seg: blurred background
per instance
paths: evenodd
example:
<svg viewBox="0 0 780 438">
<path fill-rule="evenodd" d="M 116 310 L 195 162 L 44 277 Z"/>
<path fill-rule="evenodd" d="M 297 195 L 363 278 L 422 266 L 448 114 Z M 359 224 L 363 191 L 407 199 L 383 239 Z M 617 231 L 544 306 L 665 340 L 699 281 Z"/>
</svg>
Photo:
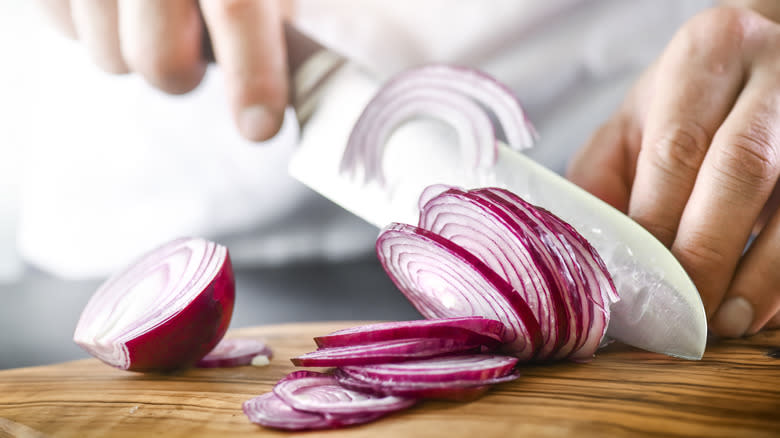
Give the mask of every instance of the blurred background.
<svg viewBox="0 0 780 438">
<path fill-rule="evenodd" d="M 150 87 L 137 75 L 112 76 L 97 70 L 81 45 L 58 35 L 37 11 L 37 2 L 0 0 L 0 155 L 0 343 L 0 368 L 34 365 L 86 357 L 70 340 L 82 308 L 103 279 L 142 253 L 174 237 L 189 235 L 208 237 L 227 245 L 236 263 L 238 295 L 232 327 L 295 321 L 362 319 L 411 319 L 418 315 L 381 271 L 372 253 L 377 230 L 325 200 L 287 175 L 286 163 L 294 149 L 298 130 L 291 114 L 278 137 L 260 146 L 241 140 L 233 126 L 219 69 L 212 65 L 197 90 L 182 96 L 168 96 Z M 614 110 L 639 73 L 653 60 L 681 23 L 712 1 L 701 0 L 496 0 L 489 3 L 473 0 L 394 1 L 298 0 L 295 25 L 382 78 L 404 68 L 426 62 L 450 62 L 479 67 L 508 83 L 519 95 L 542 138 L 529 155 L 561 173 L 568 158 Z"/>
</svg>

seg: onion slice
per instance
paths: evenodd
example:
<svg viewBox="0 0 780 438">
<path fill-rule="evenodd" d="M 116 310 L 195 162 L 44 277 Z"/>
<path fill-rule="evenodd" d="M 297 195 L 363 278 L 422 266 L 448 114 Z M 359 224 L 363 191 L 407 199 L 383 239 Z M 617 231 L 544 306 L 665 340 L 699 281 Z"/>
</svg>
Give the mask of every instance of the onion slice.
<svg viewBox="0 0 780 438">
<path fill-rule="evenodd" d="M 340 385 L 334 376 L 328 374 L 306 371 L 292 373 L 278 382 L 272 391 L 288 405 L 298 410 L 323 414 L 346 414 L 353 415 L 391 412 L 407 408 L 415 403 L 416 399 L 391 396 L 380 396 L 348 389 Z"/>
<path fill-rule="evenodd" d="M 268 427 L 289 430 L 303 430 L 336 428 L 369 422 L 381 417 L 382 413 L 347 415 L 325 415 L 297 410 L 287 404 L 273 392 L 269 392 L 245 401 L 242 405 L 243 411 L 251 422 Z"/>
<path fill-rule="evenodd" d="M 499 321 L 480 317 L 463 317 L 459 318 L 431 319 L 411 321 L 388 322 L 371 324 L 340 330 L 326 335 L 313 338 L 315 342 L 320 348 L 331 347 L 348 346 L 383 341 L 417 338 L 440 338 L 472 340 L 476 342 L 481 342 L 485 345 L 492 345 L 503 341 L 505 330 L 504 324 Z"/>
<path fill-rule="evenodd" d="M 162 245 L 143 256 L 123 271 L 104 282 L 90 299 L 81 315 L 74 333 L 74 341 L 90 354 L 110 365 L 122 369 L 138 371 L 166 370 L 191 366 L 213 349 L 226 332 L 232 314 L 235 297 L 235 282 L 227 248 L 207 240 L 196 238 L 181 238 Z"/>
<path fill-rule="evenodd" d="M 376 242 L 377 255 L 385 270 L 396 285 L 418 311 L 427 318 L 445 318 L 469 316 L 481 316 L 503 322 L 507 328 L 507 349 L 523 360 L 529 360 L 541 344 L 542 339 L 539 324 L 527 304 L 511 285 L 471 253 L 449 240 L 429 231 L 408 224 L 391 224 L 383 230 Z"/>
<path fill-rule="evenodd" d="M 340 347 L 324 348 L 292 358 L 293 364 L 297 366 L 327 367 L 332 366 L 357 365 L 396 362 L 434 357 L 449 354 L 478 350 L 484 345 L 479 341 L 461 339 L 434 338 L 411 338 Z"/>
<path fill-rule="evenodd" d="M 441 382 L 465 380 L 481 380 L 502 377 L 510 373 L 518 362 L 517 357 L 488 354 L 473 354 L 469 355 L 456 355 L 424 360 L 419 360 L 393 364 L 382 364 L 358 366 L 345 366 L 340 369 L 352 376 L 359 376 L 366 379 L 386 380 L 392 382 Z"/>
<path fill-rule="evenodd" d="M 257 339 L 245 338 L 227 338 L 219 342 L 216 347 L 212 350 L 197 363 L 197 366 L 203 368 L 226 367 L 232 367 L 250 365 L 256 356 L 261 355 L 270 359 L 272 356 L 272 351 L 265 343 Z"/>
<path fill-rule="evenodd" d="M 365 182 L 377 180 L 383 187 L 386 183 L 382 168 L 383 151 L 387 140 L 398 126 L 410 119 L 421 116 L 438 118 L 449 124 L 457 131 L 462 155 L 470 166 L 476 168 L 488 168 L 494 164 L 497 154 L 496 138 L 492 122 L 483 107 L 492 112 L 499 123 L 510 147 L 520 150 L 532 146 L 537 135 L 513 92 L 496 80 L 477 70 L 444 65 L 428 65 L 406 71 L 396 76 L 385 84 L 366 107 L 352 130 L 340 164 L 340 171 L 357 177 L 361 168 Z"/>
<path fill-rule="evenodd" d="M 364 378 L 359 375 L 351 374 L 340 368 L 335 371 L 335 376 L 340 385 L 350 389 L 372 393 L 378 395 L 421 398 L 454 399 L 468 398 L 480 393 L 494 385 L 513 381 L 520 377 L 520 373 L 515 371 L 500 377 L 477 379 L 464 379 L 447 381 L 417 382 L 397 382 L 389 380 Z"/>
</svg>

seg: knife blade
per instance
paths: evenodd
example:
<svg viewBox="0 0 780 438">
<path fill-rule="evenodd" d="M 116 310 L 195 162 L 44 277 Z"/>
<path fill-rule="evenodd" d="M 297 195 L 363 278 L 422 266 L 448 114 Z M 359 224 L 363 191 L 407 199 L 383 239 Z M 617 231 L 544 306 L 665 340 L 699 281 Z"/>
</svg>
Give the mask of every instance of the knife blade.
<svg viewBox="0 0 780 438">
<path fill-rule="evenodd" d="M 599 252 L 612 276 L 621 299 L 613 305 L 607 336 L 638 348 L 688 359 L 701 359 L 707 337 L 707 321 L 703 305 L 697 289 L 679 262 L 663 244 L 632 219 L 562 177 L 503 144 L 498 144 L 498 159 L 489 173 L 466 170 L 455 150 L 457 140 L 448 128 L 428 121 L 410 122 L 400 127 L 388 142 L 383 160 L 388 184 L 363 183 L 339 172 L 339 165 L 352 128 L 366 105 L 381 86 L 380 82 L 359 66 L 320 46 L 293 29 L 288 29 L 288 50 L 292 50 L 293 94 L 292 100 L 301 124 L 300 143 L 290 162 L 289 169 L 292 176 L 344 208 L 380 228 L 392 222 L 417 223 L 419 193 L 430 184 L 447 184 L 467 189 L 488 186 L 507 188 L 531 202 L 549 210 L 574 226 Z"/>
</svg>

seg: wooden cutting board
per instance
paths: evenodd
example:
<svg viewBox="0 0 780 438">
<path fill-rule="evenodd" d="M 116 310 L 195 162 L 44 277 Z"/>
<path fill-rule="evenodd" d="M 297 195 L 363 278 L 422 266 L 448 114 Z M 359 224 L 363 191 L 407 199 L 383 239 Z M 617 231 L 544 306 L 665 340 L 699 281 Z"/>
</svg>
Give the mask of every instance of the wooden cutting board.
<svg viewBox="0 0 780 438">
<path fill-rule="evenodd" d="M 334 431 L 305 432 L 306 436 L 371 437 L 548 437 L 681 436 L 724 437 L 780 437 L 780 359 L 775 358 L 780 347 L 780 331 L 772 331 L 743 340 L 727 341 L 710 345 L 702 361 L 680 360 L 612 344 L 588 364 L 561 363 L 553 365 L 524 367 L 522 379 L 498 386 L 480 399 L 468 403 L 425 401 L 407 410 L 365 425 Z M 251 424 L 241 411 L 242 401 L 270 390 L 276 381 L 294 369 L 288 358 L 315 349 L 311 337 L 356 324 L 355 322 L 280 325 L 234 330 L 229 335 L 265 338 L 276 354 L 270 366 L 223 369 L 194 369 L 168 375 L 121 372 L 92 359 L 47 366 L 0 371 L 0 436 L 33 437 L 124 437 L 289 436 L 293 433 L 275 431 Z"/>
</svg>

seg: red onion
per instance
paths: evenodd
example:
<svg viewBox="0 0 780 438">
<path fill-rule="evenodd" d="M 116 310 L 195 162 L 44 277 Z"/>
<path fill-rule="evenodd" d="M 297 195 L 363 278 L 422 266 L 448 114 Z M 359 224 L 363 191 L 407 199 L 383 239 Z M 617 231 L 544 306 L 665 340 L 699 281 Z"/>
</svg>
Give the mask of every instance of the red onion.
<svg viewBox="0 0 780 438">
<path fill-rule="evenodd" d="M 385 380 L 391 382 L 441 382 L 465 380 L 481 380 L 502 377 L 510 373 L 518 362 L 517 357 L 488 354 L 473 354 L 469 355 L 454 355 L 437 358 L 396 363 L 388 363 L 372 365 L 352 366 L 344 366 L 340 368 L 349 375 L 366 379 Z"/>
<path fill-rule="evenodd" d="M 216 346 L 225 333 L 231 318 L 235 296 L 235 282 L 227 249 L 215 243 L 195 238 L 181 238 L 166 244 L 146 254 L 126 269 L 108 279 L 92 296 L 82 313 L 74 334 L 74 341 L 91 355 L 117 368 L 136 371 L 165 370 L 192 366 Z"/>
<path fill-rule="evenodd" d="M 377 180 L 382 185 L 386 184 L 381 164 L 385 143 L 395 129 L 402 123 L 414 117 L 436 117 L 451 125 L 458 133 L 461 151 L 466 163 L 475 168 L 488 168 L 495 162 L 497 147 L 492 123 L 482 106 L 491 109 L 500 124 L 510 147 L 521 149 L 532 146 L 536 134 L 514 93 L 493 78 L 475 70 L 443 65 L 430 65 L 407 71 L 395 77 L 380 90 L 366 107 L 354 127 L 343 155 L 339 171 L 357 176 L 362 168 L 364 181 Z"/>
<path fill-rule="evenodd" d="M 555 265 L 554 261 L 545 248 L 545 244 L 532 228 L 517 220 L 499 207 L 473 194 L 454 189 L 450 189 L 432 198 L 422 207 L 418 225 L 451 240 L 471 252 L 512 285 L 514 289 L 529 306 L 540 325 L 544 342 L 535 357 L 548 358 L 552 352 L 558 350 L 568 341 L 570 318 L 563 303 L 565 296 L 563 292 L 565 285 L 555 272 L 564 267 Z"/>
<path fill-rule="evenodd" d="M 479 340 L 448 338 L 411 338 L 396 340 L 384 341 L 340 347 L 323 348 L 292 358 L 291 361 L 297 366 L 325 367 L 332 366 L 357 365 L 398 362 L 439 356 L 447 354 L 478 350 L 484 345 Z"/>
<path fill-rule="evenodd" d="M 369 422 L 381 417 L 384 413 L 376 413 L 349 415 L 327 415 L 297 410 L 287 404 L 273 392 L 269 392 L 246 401 L 242 405 L 243 411 L 250 421 L 269 427 L 288 430 L 325 429 L 342 427 Z"/>
<path fill-rule="evenodd" d="M 354 415 L 391 412 L 407 408 L 415 403 L 416 399 L 391 396 L 378 396 L 348 389 L 338 384 L 336 378 L 331 375 L 305 371 L 292 373 L 277 383 L 273 390 L 276 395 L 286 403 L 297 410 L 326 414 L 345 414 Z"/>
<path fill-rule="evenodd" d="M 532 205 L 506 190 L 492 188 L 464 191 L 453 188 L 445 190 L 440 186 L 422 192 L 419 228 L 394 224 L 384 230 L 377 241 L 377 253 L 388 274 L 416 308 L 427 317 L 452 317 L 473 315 L 497 318 L 505 323 L 514 342 L 505 348 L 523 360 L 561 359 L 586 360 L 592 357 L 604 336 L 609 319 L 609 305 L 617 296 L 609 274 L 595 250 L 570 226 L 549 212 Z M 456 260 L 477 260 L 479 277 L 498 276 L 503 283 L 503 310 L 528 309 L 532 317 L 502 319 L 495 308 L 482 304 L 496 295 L 490 287 L 476 287 L 463 279 L 464 273 L 474 270 L 458 267 Z M 516 347 L 536 342 L 535 333 L 521 330 L 516 321 L 536 321 L 542 341 L 535 351 Z"/>
<path fill-rule="evenodd" d="M 444 381 L 397 382 L 390 380 L 364 378 L 358 375 L 349 374 L 341 368 L 336 371 L 335 375 L 340 385 L 353 390 L 366 392 L 379 395 L 392 395 L 400 397 L 458 399 L 467 398 L 474 395 L 474 391 L 481 392 L 492 385 L 514 381 L 520 376 L 519 372 L 514 371 L 503 376 L 490 378 L 464 379 Z"/>
<path fill-rule="evenodd" d="M 226 367 L 232 367 L 250 365 L 255 357 L 260 355 L 265 356 L 270 359 L 272 356 L 272 350 L 263 342 L 255 339 L 243 338 L 226 338 L 219 342 L 216 347 L 212 350 L 197 363 L 197 366 L 203 368 Z"/>
<path fill-rule="evenodd" d="M 569 297 L 578 297 L 580 326 L 578 335 L 581 339 L 571 353 L 559 353 L 556 358 L 567 357 L 574 360 L 586 360 L 592 357 L 605 335 L 609 321 L 610 305 L 619 299 L 611 277 L 599 255 L 586 239 L 567 223 L 545 209 L 535 207 L 523 200 L 518 196 L 506 190 L 494 188 L 486 188 L 475 191 L 501 204 L 509 204 L 514 211 L 525 210 L 533 212 L 541 225 L 536 230 L 547 231 L 549 238 L 545 240 L 550 244 L 551 253 L 563 255 L 571 278 L 575 279 L 574 288 L 569 290 Z"/>
<path fill-rule="evenodd" d="M 379 260 L 395 284 L 413 305 L 427 318 L 445 318 L 469 316 L 480 316 L 501 321 L 507 326 L 507 349 L 523 360 L 531 359 L 541 344 L 542 338 L 539 325 L 528 305 L 509 283 L 471 253 L 451 241 L 431 232 L 411 225 L 391 224 L 380 234 L 376 244 Z"/>
<path fill-rule="evenodd" d="M 347 346 L 383 341 L 417 338 L 436 338 L 463 339 L 487 345 L 494 345 L 504 341 L 505 327 L 500 321 L 479 317 L 464 317 L 462 318 L 447 318 L 443 319 L 390 322 L 371 324 L 340 330 L 327 335 L 313 338 L 315 342 L 320 348 Z"/>
</svg>

